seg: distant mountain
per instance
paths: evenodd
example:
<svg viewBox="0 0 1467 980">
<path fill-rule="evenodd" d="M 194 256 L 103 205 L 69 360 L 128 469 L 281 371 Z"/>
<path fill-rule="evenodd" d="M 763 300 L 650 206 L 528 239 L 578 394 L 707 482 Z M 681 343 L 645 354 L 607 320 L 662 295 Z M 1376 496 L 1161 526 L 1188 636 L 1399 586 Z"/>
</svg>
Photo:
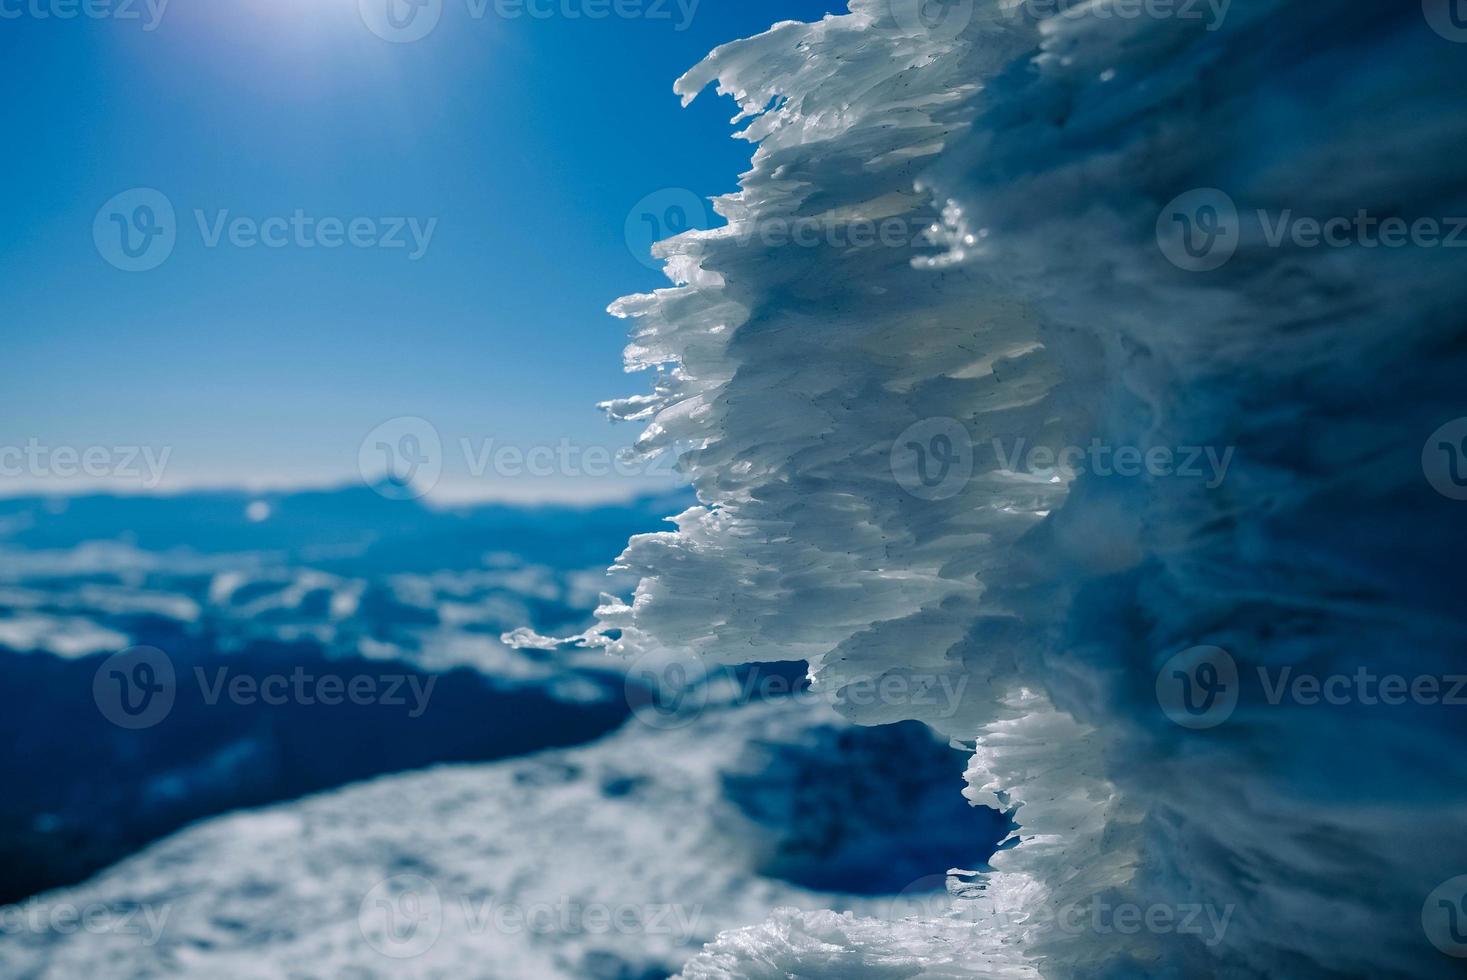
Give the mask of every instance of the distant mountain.
<svg viewBox="0 0 1467 980">
<path fill-rule="evenodd" d="M 173 495 L 0 498 L 0 544 L 35 550 L 73 548 L 89 542 L 118 541 L 148 552 L 184 550 L 204 555 L 264 552 L 330 566 L 331 571 L 416 571 L 473 566 L 489 550 L 526 556 L 539 563 L 560 567 L 608 565 L 630 535 L 657 528 L 662 519 L 692 504 L 691 495 L 681 493 L 644 497 L 622 504 L 527 507 L 499 503 L 435 508 L 415 500 L 400 500 L 371 487 L 360 486 L 331 490 L 284 493 L 205 492 Z"/>
<path fill-rule="evenodd" d="M 361 489 L 285 494 L 206 493 L 150 497 L 0 499 L 0 661 L 13 701 L 0 716 L 0 735 L 11 748 L 0 767 L 0 902 L 77 880 L 190 820 L 437 762 L 490 760 L 593 739 L 620 725 L 629 710 L 615 661 L 595 655 L 512 650 L 498 642 L 501 632 L 525 625 L 549 633 L 583 628 L 602 591 L 625 591 L 632 583 L 603 573 L 632 534 L 653 530 L 688 501 L 664 497 L 593 508 L 481 506 L 439 510 Z M 166 715 L 137 728 L 120 710 L 162 674 L 171 675 Z M 375 692 L 362 703 L 323 704 L 317 688 L 339 682 Z M 286 694 L 271 705 L 260 691 L 272 683 Z M 141 644 L 159 651 L 148 655 L 113 656 Z M 308 687 L 304 700 L 291 681 L 298 673 Z"/>
</svg>

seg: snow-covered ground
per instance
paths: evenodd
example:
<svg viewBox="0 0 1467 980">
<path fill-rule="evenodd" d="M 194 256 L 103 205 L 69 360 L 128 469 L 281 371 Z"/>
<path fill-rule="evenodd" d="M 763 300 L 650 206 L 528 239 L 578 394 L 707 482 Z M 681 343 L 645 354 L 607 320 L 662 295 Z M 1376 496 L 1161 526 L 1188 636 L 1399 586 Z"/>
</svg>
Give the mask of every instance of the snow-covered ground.
<svg viewBox="0 0 1467 980">
<path fill-rule="evenodd" d="M 843 851 L 880 860 L 872 874 L 953 856 L 930 852 L 933 838 L 986 855 L 996 828 L 988 811 L 948 805 L 960 787 L 960 756 L 915 728 L 857 729 L 811 700 L 787 699 L 760 704 L 709 708 L 674 729 L 636 723 L 598 743 L 494 764 L 451 766 L 387 777 L 292 803 L 208 820 L 142 852 L 79 887 L 52 892 L 8 908 L 0 929 L 0 975 L 37 980 L 137 980 L 169 976 L 221 978 L 565 978 L 601 980 L 666 977 L 721 931 L 762 919 L 775 908 L 845 908 L 861 916 L 900 920 L 931 904 L 943 878 L 924 875 L 900 888 L 817 890 L 790 883 L 812 866 L 841 864 Z"/>
</svg>

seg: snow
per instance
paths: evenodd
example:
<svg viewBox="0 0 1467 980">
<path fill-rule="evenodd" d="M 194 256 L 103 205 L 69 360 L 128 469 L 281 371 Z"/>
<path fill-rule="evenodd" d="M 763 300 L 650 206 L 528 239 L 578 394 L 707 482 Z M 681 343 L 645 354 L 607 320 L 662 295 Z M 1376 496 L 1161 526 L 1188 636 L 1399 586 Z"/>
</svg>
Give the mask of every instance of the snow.
<svg viewBox="0 0 1467 980">
<path fill-rule="evenodd" d="M 0 974 L 45 979 L 202 976 L 238 979 L 292 976 L 618 978 L 665 977 L 721 931 L 761 918 L 772 908 L 817 910 L 830 903 L 867 918 L 887 916 L 892 897 L 811 890 L 767 874 L 770 853 L 830 834 L 860 834 L 875 853 L 886 843 L 898 851 L 923 833 L 922 821 L 894 797 L 875 797 L 850 810 L 839 795 L 867 765 L 909 766 L 923 756 L 909 739 L 858 729 L 845 742 L 862 762 L 823 780 L 777 778 L 784 751 L 852 729 L 826 708 L 785 700 L 708 711 L 677 732 L 634 724 L 598 743 L 493 764 L 443 767 L 388 777 L 292 803 L 208 820 L 130 858 L 82 886 L 51 892 L 9 908 L 0 936 Z M 747 804 L 730 796 L 729 778 L 755 780 L 764 803 L 788 806 L 790 818 L 769 827 L 750 820 Z M 979 811 L 969 811 L 974 847 L 981 848 L 984 825 Z M 99 912 L 87 929 L 64 917 L 66 910 Z M 955 764 L 954 754 L 934 742 L 931 751 Z M 954 764 L 941 785 L 959 786 Z"/>
</svg>

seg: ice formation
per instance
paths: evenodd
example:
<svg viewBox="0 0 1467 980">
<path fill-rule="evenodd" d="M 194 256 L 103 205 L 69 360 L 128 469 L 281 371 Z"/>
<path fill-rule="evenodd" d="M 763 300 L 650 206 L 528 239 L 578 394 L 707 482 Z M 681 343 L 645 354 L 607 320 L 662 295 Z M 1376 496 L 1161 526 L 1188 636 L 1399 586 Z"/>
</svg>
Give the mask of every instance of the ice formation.
<svg viewBox="0 0 1467 980">
<path fill-rule="evenodd" d="M 953 907 L 923 920 L 785 912 L 723 936 L 685 967 L 684 977 L 1447 976 L 1461 965 L 1427 940 L 1432 889 L 1467 870 L 1463 707 L 1271 701 L 1259 670 L 1327 678 L 1360 671 L 1449 678 L 1465 632 L 1457 559 L 1467 541 L 1462 509 L 1423 478 L 1423 442 L 1462 410 L 1464 269 L 1453 247 L 1373 247 L 1358 234 L 1339 248 L 1274 233 L 1299 216 L 1437 217 L 1467 214 L 1467 46 L 1453 41 L 1447 2 L 1246 0 L 1232 5 L 852 0 L 850 12 L 720 47 L 676 84 L 686 100 L 711 84 L 736 98 L 757 152 L 739 190 L 714 202 L 727 224 L 658 245 L 675 286 L 614 305 L 633 325 L 628 368 L 656 370 L 654 394 L 611 404 L 612 414 L 646 423 L 645 450 L 679 446 L 700 500 L 670 532 L 634 538 L 620 563 L 642 579 L 632 603 L 607 602 L 592 641 L 634 657 L 688 649 L 714 662 L 808 659 L 816 685 L 862 723 L 917 717 L 974 747 L 967 796 L 1015 811 L 1019 839 L 977 874 L 954 876 Z M 1208 477 L 1013 467 L 1015 447 L 1208 448 L 1227 466 Z M 1234 711 L 1212 728 L 1173 724 L 1156 692 L 1180 653 L 1200 647 L 1227 651 Z M 936 713 L 920 695 L 945 679 L 964 681 L 959 710 Z M 900 244 L 855 242 L 853 228 L 891 224 L 912 231 Z M 1150 915 L 1134 928 L 1097 917 L 1100 907 Z M 1197 234 L 1232 236 L 1226 256 L 1197 249 Z M 1215 931 L 1179 928 L 1193 908 L 1226 925 Z M 884 679 L 891 696 L 856 698 L 853 693 Z"/>
</svg>

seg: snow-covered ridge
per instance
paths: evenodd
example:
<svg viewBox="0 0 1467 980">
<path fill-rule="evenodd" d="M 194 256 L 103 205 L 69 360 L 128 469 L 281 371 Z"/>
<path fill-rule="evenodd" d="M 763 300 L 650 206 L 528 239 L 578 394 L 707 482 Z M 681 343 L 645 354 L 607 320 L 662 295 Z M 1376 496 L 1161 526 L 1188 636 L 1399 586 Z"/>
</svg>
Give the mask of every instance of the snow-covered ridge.
<svg viewBox="0 0 1467 980">
<path fill-rule="evenodd" d="M 956 946 L 934 923 L 842 924 L 796 915 L 726 937 L 687 967 L 687 977 L 1032 975 L 1435 976 L 1454 972 L 1430 921 L 1432 889 L 1467 871 L 1465 709 L 1423 702 L 1318 704 L 1270 695 L 1270 670 L 1326 678 L 1366 671 L 1445 679 L 1461 661 L 1463 505 L 1432 489 L 1429 436 L 1463 411 L 1462 252 L 1416 239 L 1391 246 L 1350 221 L 1339 246 L 1296 233 L 1299 217 L 1450 222 L 1467 210 L 1467 45 L 1453 42 L 1438 3 L 1261 1 L 1211 7 L 1151 4 L 1129 17 L 1104 0 L 1052 9 L 979 0 L 949 4 L 945 20 L 916 0 L 852 0 L 851 13 L 725 45 L 677 83 L 686 99 L 712 83 L 736 98 L 757 150 L 739 191 L 714 202 L 728 224 L 659 245 L 676 287 L 620 300 L 612 311 L 633 321 L 628 368 L 657 370 L 654 395 L 609 405 L 614 415 L 648 421 L 645 447 L 697 446 L 683 457 L 702 503 L 678 517 L 677 531 L 634 538 L 620 563 L 642 579 L 633 602 L 601 609 L 599 642 L 633 657 L 689 648 L 716 662 L 805 658 L 828 693 L 887 677 L 964 680 L 962 709 L 936 717 L 911 699 L 844 705 L 864 723 L 916 716 L 973 745 L 969 798 L 1016 809 L 1021 838 L 958 910 L 968 938 Z M 1149 462 L 1141 470 L 1014 467 L 1013 447 L 1091 447 L 1178 456 L 1207 448 L 1228 466 L 1201 480 Z M 877 221 L 936 226 L 927 245 L 791 244 L 757 232 L 764 223 Z M 1178 915 L 1195 905 L 1228 922 L 1218 937 L 1173 928 L 1055 928 L 1057 914 L 1102 903 Z M 1230 680 L 1231 715 L 1205 727 L 1173 723 L 1162 682 Z M 1197 647 L 1220 649 L 1237 674 L 1198 673 Z"/>
</svg>

